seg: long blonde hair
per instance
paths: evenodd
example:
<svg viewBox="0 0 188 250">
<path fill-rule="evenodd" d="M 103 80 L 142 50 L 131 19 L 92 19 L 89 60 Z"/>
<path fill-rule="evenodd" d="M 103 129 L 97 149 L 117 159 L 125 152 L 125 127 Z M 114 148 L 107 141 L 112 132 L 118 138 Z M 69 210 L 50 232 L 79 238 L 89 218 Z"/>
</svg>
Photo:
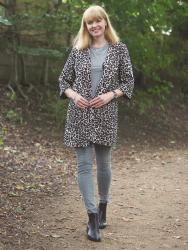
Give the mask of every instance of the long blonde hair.
<svg viewBox="0 0 188 250">
<path fill-rule="evenodd" d="M 87 29 L 86 25 L 86 21 L 91 20 L 95 20 L 99 18 L 103 18 L 106 22 L 107 25 L 106 26 L 104 36 L 105 34 L 105 39 L 112 44 L 114 44 L 118 42 L 119 40 L 119 38 L 111 24 L 110 20 L 107 13 L 106 12 L 103 8 L 97 5 L 93 5 L 88 8 L 87 8 L 83 14 L 83 15 L 79 32 L 78 33 L 73 42 L 73 46 L 79 49 L 84 49 L 88 48 L 91 44 L 92 42 L 92 38 Z"/>
</svg>

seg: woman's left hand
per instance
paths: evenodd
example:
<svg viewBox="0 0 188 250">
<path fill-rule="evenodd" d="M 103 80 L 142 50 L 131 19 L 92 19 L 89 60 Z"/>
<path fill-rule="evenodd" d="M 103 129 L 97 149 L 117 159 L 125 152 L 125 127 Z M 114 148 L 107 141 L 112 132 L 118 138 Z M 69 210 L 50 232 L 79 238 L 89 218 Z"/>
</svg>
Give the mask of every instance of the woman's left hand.
<svg viewBox="0 0 188 250">
<path fill-rule="evenodd" d="M 110 102 L 114 97 L 114 96 L 113 92 L 109 92 L 98 96 L 91 100 L 90 99 L 89 106 L 93 108 L 97 108 L 101 107 L 106 104 Z"/>
</svg>

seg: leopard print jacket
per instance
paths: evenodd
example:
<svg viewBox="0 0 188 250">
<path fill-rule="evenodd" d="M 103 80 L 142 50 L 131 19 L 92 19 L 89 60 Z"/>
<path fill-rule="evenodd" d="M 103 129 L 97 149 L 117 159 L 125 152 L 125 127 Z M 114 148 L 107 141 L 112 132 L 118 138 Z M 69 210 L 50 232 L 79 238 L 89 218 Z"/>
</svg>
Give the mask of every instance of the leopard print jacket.
<svg viewBox="0 0 188 250">
<path fill-rule="evenodd" d="M 64 145 L 72 147 L 84 147 L 90 144 L 91 142 L 109 146 L 117 142 L 118 116 L 118 106 L 117 99 L 114 99 L 107 104 L 99 108 L 86 108 L 82 109 L 77 107 L 71 99 L 70 99 L 67 113 L 64 137 Z M 134 80 L 132 66 L 127 46 L 123 42 L 119 42 L 114 45 L 110 45 L 103 66 L 103 73 L 96 90 L 96 96 L 118 88 L 123 92 L 125 97 L 131 98 L 134 86 Z M 59 77 L 60 97 L 63 98 L 67 98 L 64 92 L 67 88 L 71 88 L 87 99 L 91 99 L 91 65 L 90 52 L 89 48 L 80 50 L 73 48 L 70 53 L 62 71 Z"/>
</svg>

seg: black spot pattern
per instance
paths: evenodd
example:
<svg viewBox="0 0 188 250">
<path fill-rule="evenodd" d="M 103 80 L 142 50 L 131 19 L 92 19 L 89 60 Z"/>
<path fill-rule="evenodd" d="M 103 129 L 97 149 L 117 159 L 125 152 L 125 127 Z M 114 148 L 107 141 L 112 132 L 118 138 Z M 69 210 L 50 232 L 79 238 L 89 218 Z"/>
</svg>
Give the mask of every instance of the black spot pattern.
<svg viewBox="0 0 188 250">
<path fill-rule="evenodd" d="M 72 100 L 70 100 L 67 113 L 64 137 L 64 144 L 71 147 L 82 147 L 87 146 L 91 142 L 109 146 L 117 142 L 118 116 L 118 104 L 116 99 L 115 99 L 100 108 L 88 108 L 82 109 L 77 107 Z M 125 94 L 123 95 L 130 99 L 132 96 L 134 85 L 134 80 L 132 66 L 127 46 L 123 42 L 119 42 L 114 45 L 110 45 L 106 58 L 103 64 L 103 74 L 97 87 L 96 92 L 96 96 L 118 88 Z M 69 56 L 59 77 L 60 97 L 62 98 L 66 98 L 64 92 L 67 88 L 71 88 L 87 99 L 91 99 L 91 61 L 89 48 L 87 49 L 80 50 L 73 48 Z"/>
</svg>

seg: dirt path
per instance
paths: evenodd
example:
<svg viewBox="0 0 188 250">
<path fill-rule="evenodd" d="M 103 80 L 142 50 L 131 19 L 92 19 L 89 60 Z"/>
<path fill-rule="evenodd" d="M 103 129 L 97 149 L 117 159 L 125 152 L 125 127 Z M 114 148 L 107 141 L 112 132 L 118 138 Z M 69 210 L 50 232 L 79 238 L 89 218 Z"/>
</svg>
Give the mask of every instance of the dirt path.
<svg viewBox="0 0 188 250">
<path fill-rule="evenodd" d="M 30 96 L 32 101 L 28 107 L 20 98 L 12 100 L 3 81 L 0 85 L 1 98 L 0 113 L 0 250 L 26 250 L 99 249 L 122 249 L 131 250 L 144 249 L 148 250 L 169 249 L 188 250 L 188 110 L 187 99 L 177 95 L 177 91 L 169 99 L 162 113 L 160 105 L 157 105 L 143 114 L 139 114 L 136 106 L 126 105 L 122 102 L 120 110 L 120 140 L 123 145 L 114 149 L 112 166 L 113 176 L 111 191 L 111 200 L 108 207 L 108 227 L 102 231 L 102 242 L 96 243 L 88 241 L 86 237 L 86 230 L 87 217 L 77 185 L 74 173 L 75 167 L 75 160 L 73 152 L 62 146 L 62 141 L 56 120 L 42 108 L 37 96 Z"/>
<path fill-rule="evenodd" d="M 98 243 L 92 242 L 87 240 L 85 231 L 86 227 L 87 217 L 77 186 L 75 176 L 70 177 L 68 181 L 69 185 L 66 188 L 63 196 L 60 195 L 47 198 L 41 208 L 33 213 L 32 220 L 29 224 L 25 224 L 24 229 L 30 236 L 27 243 L 28 247 L 23 249 L 32 250 L 56 250 L 69 249 L 73 250 L 82 249 L 109 249 L 116 250 L 123 249 L 130 250 L 145 249 L 149 250 L 168 249 L 188 250 L 188 150 L 184 150 L 166 149 L 162 148 L 158 150 L 142 150 L 138 152 L 132 149 L 127 149 L 120 147 L 113 151 L 113 177 L 111 189 L 111 200 L 108 207 L 108 221 L 109 225 L 106 229 L 102 230 L 102 242 Z"/>
</svg>

